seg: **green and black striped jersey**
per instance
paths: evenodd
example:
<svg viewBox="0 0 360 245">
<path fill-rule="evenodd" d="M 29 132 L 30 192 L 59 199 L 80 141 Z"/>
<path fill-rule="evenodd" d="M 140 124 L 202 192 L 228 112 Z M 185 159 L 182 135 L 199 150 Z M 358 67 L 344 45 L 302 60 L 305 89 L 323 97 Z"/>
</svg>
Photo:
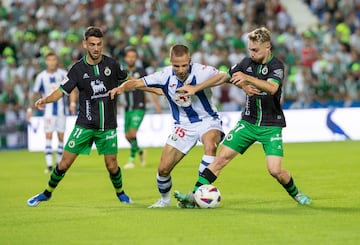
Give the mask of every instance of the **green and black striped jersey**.
<svg viewBox="0 0 360 245">
<path fill-rule="evenodd" d="M 135 90 L 124 93 L 126 101 L 125 111 L 130 111 L 138 109 L 145 110 L 146 105 L 145 96 L 145 92 L 141 90 Z M 137 67 L 134 71 L 128 71 L 129 75 L 136 79 L 143 77 L 147 75 L 145 69 Z"/>
<path fill-rule="evenodd" d="M 117 98 L 111 100 L 108 92 L 112 89 L 118 86 L 128 78 L 127 72 L 121 69 L 119 63 L 115 60 L 107 56 L 103 55 L 102 61 L 96 65 L 91 65 L 87 63 L 85 57 L 84 57 L 72 66 L 60 88 L 65 94 L 69 94 L 76 86 L 79 92 L 79 112 L 76 124 L 87 129 L 102 130 L 115 129 L 117 126 Z"/>
<path fill-rule="evenodd" d="M 228 71 L 231 76 L 235 72 L 239 71 L 262 80 L 275 82 L 279 84 L 279 87 L 276 93 L 272 95 L 263 92 L 259 95 L 249 96 L 246 97 L 246 102 L 245 107 L 242 113 L 242 118 L 248 122 L 260 126 L 274 126 L 285 127 L 286 123 L 282 108 L 280 103 L 282 90 L 282 84 L 284 77 L 284 66 L 281 61 L 272 55 L 271 56 L 268 62 L 264 64 L 255 63 L 251 58 L 247 57 L 243 59 L 240 63 L 235 65 Z"/>
</svg>

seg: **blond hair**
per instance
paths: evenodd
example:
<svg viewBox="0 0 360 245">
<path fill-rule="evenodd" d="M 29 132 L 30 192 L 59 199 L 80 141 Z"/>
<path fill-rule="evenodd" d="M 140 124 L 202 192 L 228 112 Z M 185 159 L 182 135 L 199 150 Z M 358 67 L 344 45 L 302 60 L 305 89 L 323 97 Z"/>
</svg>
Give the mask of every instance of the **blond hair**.
<svg viewBox="0 0 360 245">
<path fill-rule="evenodd" d="M 258 42 L 262 43 L 269 42 L 271 41 L 271 37 L 270 32 L 267 28 L 263 27 L 259 28 L 258 28 L 248 33 L 248 39 L 253 42 Z"/>
</svg>

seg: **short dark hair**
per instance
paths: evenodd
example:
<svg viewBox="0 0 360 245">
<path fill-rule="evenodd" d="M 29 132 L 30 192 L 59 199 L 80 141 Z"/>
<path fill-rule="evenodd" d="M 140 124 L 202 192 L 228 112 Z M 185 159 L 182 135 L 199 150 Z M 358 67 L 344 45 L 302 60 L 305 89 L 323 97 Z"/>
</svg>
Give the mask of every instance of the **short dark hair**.
<svg viewBox="0 0 360 245">
<path fill-rule="evenodd" d="M 185 45 L 179 44 L 177 44 L 173 46 L 170 49 L 170 57 L 174 57 L 172 56 L 178 57 L 182 56 L 186 54 L 190 55 L 189 48 Z"/>
<path fill-rule="evenodd" d="M 133 52 L 137 54 L 137 49 L 133 46 L 127 46 L 124 50 L 125 55 L 129 52 Z"/>
<path fill-rule="evenodd" d="M 49 51 L 45 53 L 45 58 L 49 57 L 50 56 L 57 56 L 55 52 L 52 50 Z"/>
<path fill-rule="evenodd" d="M 89 26 L 84 33 L 84 40 L 86 40 L 90 37 L 104 38 L 103 37 L 104 35 L 100 28 L 92 26 Z"/>
</svg>

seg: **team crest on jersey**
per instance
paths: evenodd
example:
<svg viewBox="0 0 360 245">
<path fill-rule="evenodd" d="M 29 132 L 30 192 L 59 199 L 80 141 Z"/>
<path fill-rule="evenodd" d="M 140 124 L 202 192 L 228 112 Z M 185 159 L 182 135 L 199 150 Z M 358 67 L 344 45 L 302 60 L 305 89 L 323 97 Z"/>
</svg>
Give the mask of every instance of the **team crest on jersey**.
<svg viewBox="0 0 360 245">
<path fill-rule="evenodd" d="M 71 140 L 71 142 L 70 140 L 68 144 L 69 148 L 74 148 L 75 146 L 75 140 Z"/>
<path fill-rule="evenodd" d="M 268 74 L 268 67 L 266 65 L 262 68 L 261 73 L 264 75 Z"/>
<path fill-rule="evenodd" d="M 179 90 L 175 91 L 175 94 L 174 99 L 176 104 L 182 107 L 189 107 L 191 104 L 192 103 L 191 96 L 184 96 L 185 92 L 183 91 L 177 91 Z"/>
<path fill-rule="evenodd" d="M 233 136 L 230 132 L 226 137 L 226 138 L 227 141 L 231 141 L 233 138 Z"/>
<path fill-rule="evenodd" d="M 174 134 L 170 136 L 170 139 L 173 141 L 177 141 L 178 140 L 178 136 L 175 134 Z"/>
<path fill-rule="evenodd" d="M 105 67 L 104 73 L 106 76 L 110 76 L 111 74 L 111 69 L 109 67 Z"/>
</svg>

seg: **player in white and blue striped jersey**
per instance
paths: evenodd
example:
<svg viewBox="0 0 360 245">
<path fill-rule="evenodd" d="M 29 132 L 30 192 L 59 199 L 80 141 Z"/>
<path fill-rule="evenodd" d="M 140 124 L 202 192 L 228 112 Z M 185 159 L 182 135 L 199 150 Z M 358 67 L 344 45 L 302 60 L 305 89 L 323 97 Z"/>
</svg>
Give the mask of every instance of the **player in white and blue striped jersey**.
<svg viewBox="0 0 360 245">
<path fill-rule="evenodd" d="M 111 97 L 133 89 L 142 89 L 147 87 L 160 88 L 168 100 L 174 121 L 173 129 L 167 141 L 162 153 L 157 175 L 157 184 L 161 197 L 157 202 L 150 206 L 150 208 L 162 208 L 170 205 L 170 191 L 172 186 L 171 173 L 173 169 L 188 152 L 200 141 L 204 147 L 204 153 L 199 168 L 199 174 L 214 160 L 216 154 L 216 150 L 224 135 L 222 124 L 217 111 L 212 101 L 212 93 L 210 88 L 199 91 L 192 96 L 185 96 L 177 89 L 188 84 L 194 85 L 199 84 L 213 77 L 220 71 L 213 67 L 191 62 L 191 58 L 189 50 L 185 45 L 174 45 L 170 51 L 170 58 L 171 66 L 165 67 L 163 70 L 139 79 L 130 80 L 124 83 L 110 92 Z"/>
<path fill-rule="evenodd" d="M 45 145 L 45 157 L 47 168 L 45 169 L 45 173 L 51 172 L 53 165 L 53 157 L 52 142 L 53 132 L 57 132 L 58 141 L 58 145 L 56 153 L 56 162 L 60 161 L 63 151 L 63 144 L 66 120 L 67 104 L 66 98 L 61 98 L 61 99 L 53 103 L 46 104 L 44 112 L 44 117 Z M 32 90 L 33 93 L 33 97 L 46 96 L 58 88 L 66 76 L 67 73 L 64 69 L 58 68 L 58 57 L 52 50 L 45 55 L 45 61 L 47 69 L 42 71 L 36 76 L 34 86 Z M 27 113 L 27 119 L 30 119 L 32 112 L 32 108 L 29 106 Z"/>
</svg>

